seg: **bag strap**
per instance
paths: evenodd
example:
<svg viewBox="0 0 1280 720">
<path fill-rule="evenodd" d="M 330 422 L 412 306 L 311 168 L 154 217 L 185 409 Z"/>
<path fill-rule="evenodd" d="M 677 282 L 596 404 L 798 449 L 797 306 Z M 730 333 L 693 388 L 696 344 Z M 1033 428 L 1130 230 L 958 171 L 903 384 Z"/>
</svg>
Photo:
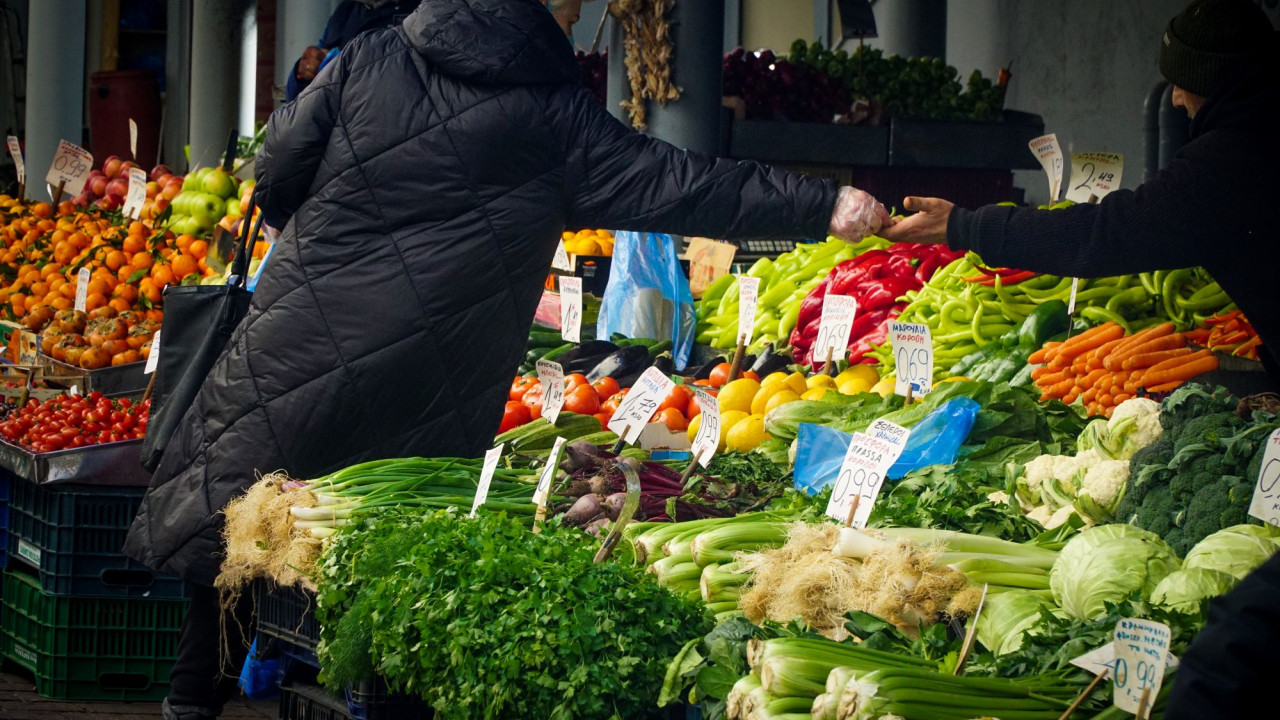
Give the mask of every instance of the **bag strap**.
<svg viewBox="0 0 1280 720">
<path fill-rule="evenodd" d="M 232 263 L 231 273 L 236 279 L 236 284 L 242 288 L 246 286 L 248 270 L 253 249 L 260 235 L 263 218 L 263 214 L 259 213 L 256 221 L 252 221 L 256 208 L 256 189 L 251 196 L 247 210 L 244 216 L 245 221 L 242 225 L 240 247 Z"/>
</svg>

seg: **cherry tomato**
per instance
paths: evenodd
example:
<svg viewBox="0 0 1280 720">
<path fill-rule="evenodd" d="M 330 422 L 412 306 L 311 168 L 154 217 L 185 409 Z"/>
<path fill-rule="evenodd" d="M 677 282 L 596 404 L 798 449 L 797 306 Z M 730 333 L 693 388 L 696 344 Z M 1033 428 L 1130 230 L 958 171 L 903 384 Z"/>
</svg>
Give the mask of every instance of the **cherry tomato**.
<svg viewBox="0 0 1280 720">
<path fill-rule="evenodd" d="M 596 390 L 584 381 L 566 393 L 564 409 L 577 414 L 591 415 L 601 410 L 601 405 Z"/>
<path fill-rule="evenodd" d="M 684 416 L 675 408 L 669 407 L 659 411 L 650 422 L 653 423 L 665 423 L 668 429 L 673 432 L 682 432 L 687 430 L 688 423 Z"/>
<path fill-rule="evenodd" d="M 620 388 L 615 378 L 605 376 L 591 385 L 596 391 L 601 402 L 605 402 L 618 392 Z"/>
<path fill-rule="evenodd" d="M 518 401 L 508 401 L 505 406 L 502 421 L 499 428 L 499 434 L 528 423 L 532 420 L 530 409 Z"/>
<path fill-rule="evenodd" d="M 722 387 L 728 380 L 729 373 L 731 368 L 730 364 L 726 362 L 722 362 L 715 366 L 711 371 L 708 379 L 712 387 Z"/>
</svg>

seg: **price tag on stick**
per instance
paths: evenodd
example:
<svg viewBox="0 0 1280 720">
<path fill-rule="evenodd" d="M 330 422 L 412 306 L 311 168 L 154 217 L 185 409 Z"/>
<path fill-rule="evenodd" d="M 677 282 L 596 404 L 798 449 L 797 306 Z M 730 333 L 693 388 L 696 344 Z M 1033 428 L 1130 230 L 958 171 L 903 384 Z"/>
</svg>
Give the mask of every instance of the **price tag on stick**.
<svg viewBox="0 0 1280 720">
<path fill-rule="evenodd" d="M 1060 195 L 1064 164 L 1064 158 L 1055 134 L 1049 134 L 1034 139 L 1029 142 L 1030 149 L 1036 156 L 1048 178 L 1050 187 L 1049 205 L 1057 202 Z"/>
<path fill-rule="evenodd" d="M 55 188 L 61 187 L 62 191 L 73 196 L 79 195 L 82 191 L 93 163 L 93 155 L 86 150 L 65 140 L 61 140 L 45 179 L 47 183 Z"/>
<path fill-rule="evenodd" d="M 123 208 L 123 212 L 126 216 L 136 220 L 140 217 L 143 205 L 146 199 L 147 174 L 141 168 L 130 168 L 128 172 L 128 189 Z"/>
<path fill-rule="evenodd" d="M 160 354 L 160 339 L 161 331 L 159 329 L 154 333 L 144 370 L 144 374 L 153 374 L 158 365 L 158 361 Z"/>
<path fill-rule="evenodd" d="M 1109 672 L 1114 668 L 1116 655 L 1116 643 L 1112 641 L 1082 655 L 1070 660 L 1070 664 L 1085 670 L 1096 675 L 1100 675 Z M 1166 657 L 1166 668 L 1178 668 L 1179 660 L 1173 653 L 1168 653 Z"/>
<path fill-rule="evenodd" d="M 582 279 L 575 277 L 560 277 L 559 282 L 561 331 L 562 337 L 566 342 L 577 343 L 581 342 L 582 304 Z"/>
<path fill-rule="evenodd" d="M 26 178 L 25 173 L 25 165 L 20 144 L 18 140 L 15 136 L 7 136 L 7 146 L 15 165 L 19 185 L 25 185 Z"/>
<path fill-rule="evenodd" d="M 135 162 L 137 159 L 137 150 L 138 128 L 136 121 L 131 118 L 128 121 L 131 157 Z"/>
<path fill-rule="evenodd" d="M 482 467 L 482 471 L 478 481 L 476 492 L 470 512 L 469 517 L 475 518 L 478 509 L 486 500 L 491 482 L 503 450 L 504 444 L 500 444 L 486 452 Z"/>
<path fill-rule="evenodd" d="M 826 510 L 827 515 L 842 523 L 848 522 L 850 526 L 861 529 L 865 527 L 886 474 L 900 455 L 910 434 L 908 429 L 886 420 L 878 419 L 863 433 L 855 432 L 843 461 Z M 854 507 L 855 497 L 857 501 L 856 512 Z"/>
<path fill-rule="evenodd" d="M 698 430 L 692 443 L 691 452 L 695 460 L 705 468 L 708 467 L 718 448 L 721 434 L 721 416 L 717 397 L 713 396 L 704 390 L 699 389 L 695 391 L 696 401 L 699 405 L 701 418 Z"/>
<path fill-rule="evenodd" d="M 553 269 L 561 270 L 567 272 L 573 272 L 573 264 L 562 241 L 559 241 L 553 258 L 552 265 Z"/>
<path fill-rule="evenodd" d="M 1256 486 L 1249 509 L 1249 515 L 1275 526 L 1280 526 L 1280 429 L 1272 432 L 1267 441 Z"/>
<path fill-rule="evenodd" d="M 890 325 L 890 333 L 896 368 L 895 394 L 906 396 L 910 394 L 919 397 L 928 394 L 931 390 L 934 361 L 933 345 L 929 326 L 922 323 L 912 323 L 892 321 Z"/>
<path fill-rule="evenodd" d="M 565 401 L 565 381 L 563 367 L 557 362 L 540 359 L 536 363 L 537 374 L 542 388 L 542 417 L 547 419 L 553 426 L 557 420 Z"/>
<path fill-rule="evenodd" d="M 636 441 L 646 425 L 656 412 L 658 407 L 671 391 L 675 383 L 659 369 L 651 367 L 641 375 L 622 401 L 608 424 L 608 429 L 618 435 L 623 442 L 630 445 Z"/>
<path fill-rule="evenodd" d="M 1072 168 L 1067 199 L 1079 203 L 1089 202 L 1091 195 L 1100 200 L 1120 186 L 1123 170 L 1123 154 L 1091 152 L 1089 153 L 1076 153 L 1072 155 Z"/>
<path fill-rule="evenodd" d="M 759 283 L 759 278 L 743 275 L 738 278 L 739 288 L 738 334 L 740 342 L 744 345 L 750 345 L 752 341 L 757 310 Z"/>
<path fill-rule="evenodd" d="M 91 280 L 91 271 L 86 267 L 82 267 L 77 274 L 77 286 L 74 307 L 75 311 L 86 312 L 86 307 L 88 287 Z"/>
<path fill-rule="evenodd" d="M 1135 618 L 1125 618 L 1117 623 L 1115 631 L 1115 650 L 1116 656 L 1113 671 L 1114 705 L 1124 711 L 1136 713 L 1142 705 L 1149 709 L 1160 689 L 1164 676 L 1171 632 L 1166 624 Z"/>
<path fill-rule="evenodd" d="M 852 327 L 857 308 L 857 303 L 855 297 L 827 294 L 824 299 L 820 319 L 819 331 L 814 344 L 811 349 L 811 366 L 816 368 L 818 363 L 829 357 L 836 359 L 845 356 Z"/>
<path fill-rule="evenodd" d="M 557 437 L 549 456 L 546 464 L 542 470 L 533 500 L 540 508 L 544 507 L 548 498 L 552 481 L 555 475 L 561 450 L 566 441 L 564 437 Z"/>
</svg>

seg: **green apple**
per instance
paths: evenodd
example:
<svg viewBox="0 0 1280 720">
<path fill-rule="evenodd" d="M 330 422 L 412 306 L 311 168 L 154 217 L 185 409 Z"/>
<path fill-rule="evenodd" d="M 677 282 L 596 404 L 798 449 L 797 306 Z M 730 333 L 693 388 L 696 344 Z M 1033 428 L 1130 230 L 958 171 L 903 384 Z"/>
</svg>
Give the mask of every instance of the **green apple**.
<svg viewBox="0 0 1280 720">
<path fill-rule="evenodd" d="M 173 209 L 173 215 L 178 216 L 187 216 L 191 214 L 191 201 L 194 193 L 187 191 L 182 191 L 172 201 L 171 206 Z"/>
<path fill-rule="evenodd" d="M 225 216 L 235 218 L 239 218 L 243 216 L 240 207 L 240 199 L 233 197 L 226 200 L 226 207 Z"/>
<path fill-rule="evenodd" d="M 181 216 L 172 224 L 170 229 L 177 234 L 196 235 L 199 228 L 199 224 L 197 220 L 190 216 Z"/>
<path fill-rule="evenodd" d="M 235 179 L 220 168 L 217 168 L 210 171 L 202 180 L 202 187 L 205 192 L 219 197 L 225 199 L 235 196 L 236 188 Z"/>
<path fill-rule="evenodd" d="M 182 192 L 190 192 L 199 191 L 201 188 L 201 178 L 194 172 L 188 174 L 183 178 L 182 187 Z"/>
<path fill-rule="evenodd" d="M 189 206 L 190 212 L 189 214 L 203 221 L 208 220 L 210 227 L 225 214 L 225 201 L 217 195 L 203 192 L 194 193 Z"/>
</svg>

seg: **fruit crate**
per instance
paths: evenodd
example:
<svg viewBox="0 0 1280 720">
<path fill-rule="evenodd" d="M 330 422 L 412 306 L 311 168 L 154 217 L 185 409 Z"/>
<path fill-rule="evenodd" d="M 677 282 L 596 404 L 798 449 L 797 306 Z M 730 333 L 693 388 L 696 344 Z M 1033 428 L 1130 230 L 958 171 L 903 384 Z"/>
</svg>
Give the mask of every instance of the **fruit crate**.
<svg viewBox="0 0 1280 720">
<path fill-rule="evenodd" d="M 428 703 L 417 696 L 398 694 L 389 691 L 384 680 L 375 678 L 364 681 L 345 691 L 348 715 L 355 720 L 431 720 L 434 714 Z"/>
<path fill-rule="evenodd" d="M 72 700 L 161 700 L 166 694 L 168 673 L 177 654 L 180 626 L 186 610 L 186 602 L 181 600 L 55 596 L 41 591 L 37 578 L 10 570 L 4 572 L 0 604 L 0 654 L 34 674 L 38 693 L 44 697 Z"/>
<path fill-rule="evenodd" d="M 295 682 L 280 686 L 279 720 L 352 720 L 343 701 L 328 694 L 320 687 L 307 683 Z"/>
<path fill-rule="evenodd" d="M 10 524 L 7 548 L 10 558 L 37 569 L 43 590 L 56 595 L 89 595 L 118 597 L 183 598 L 185 585 L 179 579 L 161 575 L 125 556 L 121 551 L 144 492 L 142 488 L 123 488 L 71 485 L 48 487 L 26 482 L 16 482 L 11 485 Z"/>
<path fill-rule="evenodd" d="M 259 632 L 314 654 L 319 641 L 320 627 L 314 613 L 316 602 L 314 593 L 299 587 L 272 587 L 263 581 L 255 585 L 255 602 L 257 610 Z"/>
</svg>

